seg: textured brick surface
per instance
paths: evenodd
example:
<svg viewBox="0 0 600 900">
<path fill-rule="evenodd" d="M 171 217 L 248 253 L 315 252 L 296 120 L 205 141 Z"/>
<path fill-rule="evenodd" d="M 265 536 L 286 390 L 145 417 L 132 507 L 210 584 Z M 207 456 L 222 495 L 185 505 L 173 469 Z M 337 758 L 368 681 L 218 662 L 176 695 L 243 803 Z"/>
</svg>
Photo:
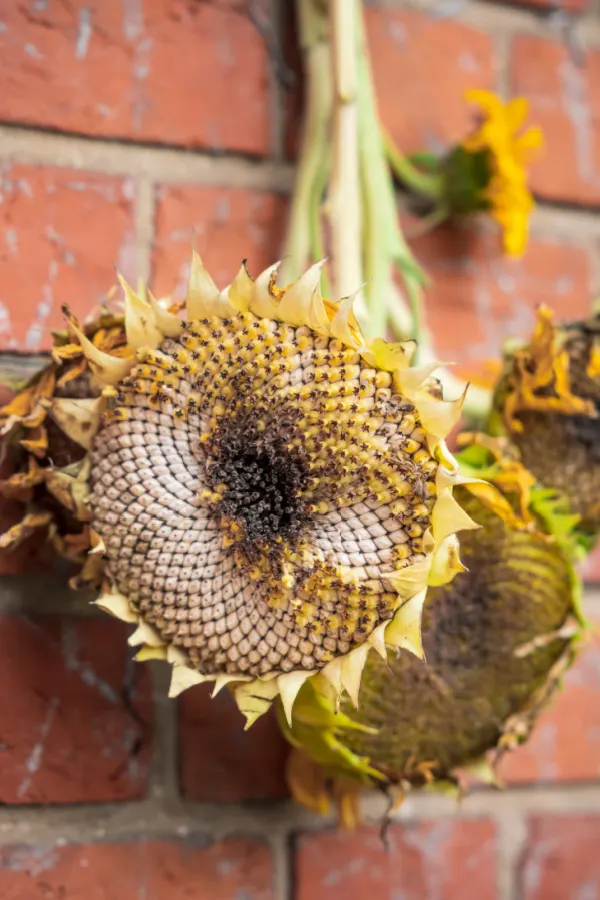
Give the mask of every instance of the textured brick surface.
<svg viewBox="0 0 600 900">
<path fill-rule="evenodd" d="M 183 694 L 180 701 L 180 771 L 182 792 L 189 799 L 201 802 L 232 802 L 282 797 L 287 795 L 284 770 L 288 747 L 279 730 L 273 714 L 262 716 L 248 731 L 244 731 L 244 719 L 229 693 L 224 690 L 212 700 L 206 686 L 199 686 Z"/>
<path fill-rule="evenodd" d="M 566 673 L 563 689 L 556 694 L 549 708 L 540 716 L 530 740 L 511 754 L 507 754 L 500 768 L 500 775 L 509 782 L 550 782 L 562 780 L 595 780 L 600 778 L 600 635 L 596 634 L 595 638 L 591 638 L 572 668 Z"/>
<path fill-rule="evenodd" d="M 600 845 L 600 816 L 547 815 L 532 818 L 529 824 L 528 840 L 521 862 L 519 877 L 519 896 L 524 900 L 594 900 L 600 895 L 600 855 L 597 850 Z"/>
<path fill-rule="evenodd" d="M 0 119 L 84 134 L 260 153 L 266 152 L 268 141 L 268 68 L 264 42 L 252 24 L 244 7 L 233 0 L 186 0 L 147 0 L 143 3 L 114 0 L 77 0 L 68 4 L 34 2 L 7 4 L 2 12 L 3 28 L 0 37 L 0 79 L 4 87 L 0 98 Z"/>
<path fill-rule="evenodd" d="M 258 842 L 239 838 L 210 844 L 202 839 L 176 842 L 162 841 L 116 844 L 79 845 L 62 847 L 42 846 L 16 846 L 0 848 L 0 894 L 4 900 L 122 900 L 137 898 L 153 900 L 275 900 L 271 884 L 271 861 L 268 849 Z"/>
<path fill-rule="evenodd" d="M 0 629 L 0 737 L 2 765 L 0 769 L 0 802 L 8 804 L 45 803 L 66 803 L 132 799 L 143 795 L 147 784 L 151 735 L 148 669 L 132 662 L 123 626 L 107 617 L 100 619 L 48 618 L 32 620 L 15 616 L 3 616 Z"/>
<path fill-rule="evenodd" d="M 198 250 L 218 286 L 225 287 L 235 275 L 243 259 L 247 258 L 250 272 L 255 275 L 279 258 L 286 206 L 283 199 L 272 194 L 252 190 L 191 186 L 172 187 L 162 186 L 157 191 L 156 236 L 153 258 L 154 285 L 159 294 L 171 293 L 176 285 L 176 297 L 184 297 L 192 245 Z"/>
<path fill-rule="evenodd" d="M 296 862 L 297 900 L 363 900 L 370 897 L 380 900 L 422 900 L 428 898 L 439 900 L 455 900 L 459 897 L 472 897 L 481 900 L 493 900 L 496 896 L 495 830 L 493 824 L 486 820 L 444 820 L 437 823 L 426 822 L 392 827 L 389 831 L 389 851 L 384 847 L 377 828 L 363 828 L 354 833 L 326 833 L 299 837 Z"/>
<path fill-rule="evenodd" d="M 61 305 L 66 302 L 80 315 L 86 315 L 102 298 L 114 281 L 114 264 L 129 277 L 133 277 L 133 233 L 132 210 L 133 186 L 130 181 L 78 171 L 15 165 L 1 169 L 0 194 L 0 222 L 3 236 L 0 245 L 0 348 L 30 352 L 51 346 L 49 329 L 63 327 Z"/>
<path fill-rule="evenodd" d="M 375 7 L 366 10 L 367 30 L 378 102 L 384 125 L 404 152 L 426 149 L 436 152 L 463 136 L 472 124 L 472 111 L 463 99 L 465 90 L 472 87 L 491 88 L 493 75 L 493 48 L 490 36 L 452 20 L 435 18 L 418 12 Z"/>
<path fill-rule="evenodd" d="M 484 370 L 484 360 L 497 357 L 504 340 L 509 337 L 526 336 L 531 333 L 535 320 L 535 309 L 542 302 L 556 310 L 557 314 L 566 318 L 585 314 L 590 308 L 590 261 L 587 253 L 580 248 L 532 238 L 525 256 L 520 260 L 510 260 L 501 256 L 497 236 L 459 228 L 444 228 L 415 240 L 412 248 L 431 277 L 432 283 L 427 293 L 426 309 L 429 322 L 436 339 L 436 350 L 440 359 L 460 362 L 458 369 L 468 372 Z"/>
<path fill-rule="evenodd" d="M 541 126 L 545 134 L 546 149 L 533 164 L 531 182 L 534 190 L 546 197 L 586 204 L 600 202 L 600 52 L 589 50 L 575 60 L 564 43 L 531 36 L 520 36 L 513 39 L 509 73 L 511 90 L 528 98 L 530 102 L 531 118 Z"/>
</svg>

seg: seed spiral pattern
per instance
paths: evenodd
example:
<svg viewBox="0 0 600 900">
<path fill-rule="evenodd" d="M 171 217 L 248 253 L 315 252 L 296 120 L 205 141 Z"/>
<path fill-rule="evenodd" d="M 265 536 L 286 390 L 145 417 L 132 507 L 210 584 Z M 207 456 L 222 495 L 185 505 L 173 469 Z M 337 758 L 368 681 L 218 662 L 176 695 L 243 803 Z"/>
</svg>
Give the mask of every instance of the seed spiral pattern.
<svg viewBox="0 0 600 900">
<path fill-rule="evenodd" d="M 138 353 L 138 362 L 120 383 L 93 448 L 92 465 L 94 527 L 105 544 L 107 572 L 119 590 L 165 642 L 183 650 L 199 672 L 259 674 L 317 669 L 365 641 L 378 625 L 391 619 L 399 601 L 384 576 L 426 558 L 423 543 L 436 497 L 437 462 L 429 451 L 417 409 L 396 391 L 390 373 L 370 368 L 355 349 L 303 326 L 296 327 L 243 312 L 229 318 L 211 317 L 187 324 L 181 335 Z"/>
</svg>

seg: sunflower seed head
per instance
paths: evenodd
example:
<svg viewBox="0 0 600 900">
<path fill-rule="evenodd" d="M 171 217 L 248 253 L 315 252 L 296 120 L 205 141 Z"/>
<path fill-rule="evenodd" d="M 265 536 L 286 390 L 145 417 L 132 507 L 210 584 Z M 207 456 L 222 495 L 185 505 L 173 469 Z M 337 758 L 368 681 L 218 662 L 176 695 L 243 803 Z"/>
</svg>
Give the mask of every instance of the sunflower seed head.
<svg viewBox="0 0 600 900">
<path fill-rule="evenodd" d="M 423 541 L 436 497 L 437 462 L 430 453 L 416 407 L 397 392 L 390 373 L 370 368 L 355 349 L 311 331 L 244 312 L 225 318 L 215 316 L 192 322 L 177 339 L 165 339 L 157 350 L 138 350 L 139 363 L 116 385 L 116 395 L 95 442 L 93 457 L 93 524 L 106 546 L 108 572 L 115 584 L 166 643 L 184 650 L 192 666 L 205 674 L 242 673 L 254 676 L 302 669 L 315 670 L 367 640 L 377 626 L 393 617 L 399 597 L 386 586 L 385 575 L 424 559 Z"/>
</svg>

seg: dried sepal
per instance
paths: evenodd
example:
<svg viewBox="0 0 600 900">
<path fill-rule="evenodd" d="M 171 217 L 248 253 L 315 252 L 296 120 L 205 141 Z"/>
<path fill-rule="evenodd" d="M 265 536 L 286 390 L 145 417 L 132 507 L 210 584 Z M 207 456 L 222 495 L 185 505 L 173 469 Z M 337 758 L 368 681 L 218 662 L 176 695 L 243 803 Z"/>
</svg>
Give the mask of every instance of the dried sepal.
<svg viewBox="0 0 600 900">
<path fill-rule="evenodd" d="M 260 318 L 278 320 L 278 303 L 275 295 L 273 291 L 275 284 L 276 275 L 281 263 L 277 262 L 262 272 L 256 279 L 254 283 L 252 296 L 249 308 L 252 313 Z"/>
<path fill-rule="evenodd" d="M 209 318 L 213 316 L 224 317 L 235 315 L 236 309 L 224 293 L 220 292 L 205 267 L 198 253 L 193 251 L 186 297 L 186 308 L 188 320 L 192 321 L 198 319 Z"/>
<path fill-rule="evenodd" d="M 76 319 L 72 316 L 67 306 L 63 306 L 63 311 L 69 323 L 69 327 L 81 345 L 84 354 L 94 375 L 98 378 L 101 384 L 116 384 L 128 375 L 135 362 L 135 357 L 128 357 L 114 356 L 100 349 L 85 335 Z"/>
<path fill-rule="evenodd" d="M 421 659 L 424 655 L 422 640 L 422 612 L 427 593 L 426 589 L 422 589 L 403 604 L 397 612 L 386 630 L 386 643 L 401 650 L 407 650 Z"/>
<path fill-rule="evenodd" d="M 312 266 L 295 282 L 284 290 L 278 306 L 278 317 L 284 322 L 295 327 L 309 324 L 311 320 L 313 295 L 319 288 L 322 271 L 325 259 Z"/>
<path fill-rule="evenodd" d="M 134 292 L 121 273 L 116 273 L 123 291 L 125 300 L 125 330 L 128 345 L 137 350 L 143 347 L 156 348 L 164 338 L 164 334 L 158 324 L 153 307 Z"/>
<path fill-rule="evenodd" d="M 22 520 L 0 535 L 0 549 L 4 550 L 14 548 L 38 530 L 47 527 L 52 520 L 52 512 L 44 511 L 26 513 Z"/>
<path fill-rule="evenodd" d="M 60 427 L 66 435 L 86 450 L 90 450 L 95 436 L 99 428 L 101 417 L 106 407 L 106 403 L 103 397 L 86 399 L 54 397 L 54 398 L 42 401 L 46 409 L 52 418 Z"/>
<path fill-rule="evenodd" d="M 178 338 L 184 330 L 185 325 L 185 321 L 177 315 L 165 307 L 162 302 L 158 300 L 148 291 L 147 300 L 153 311 L 156 324 L 162 333 L 163 337 Z"/>
<path fill-rule="evenodd" d="M 50 494 L 79 521 L 86 522 L 91 520 L 91 513 L 88 503 L 90 492 L 90 485 L 89 478 L 91 466 L 91 460 L 88 456 L 75 463 L 61 469 L 49 468 L 45 470 L 45 484 Z"/>
</svg>

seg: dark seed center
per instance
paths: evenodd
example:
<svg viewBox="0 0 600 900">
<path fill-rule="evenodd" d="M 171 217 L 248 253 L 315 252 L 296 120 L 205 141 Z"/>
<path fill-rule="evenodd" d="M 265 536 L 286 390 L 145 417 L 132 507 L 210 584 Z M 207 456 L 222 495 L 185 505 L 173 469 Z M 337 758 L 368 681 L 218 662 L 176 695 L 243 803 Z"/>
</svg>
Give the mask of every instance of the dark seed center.
<svg viewBox="0 0 600 900">
<path fill-rule="evenodd" d="M 303 459 L 283 445 L 280 440 L 267 440 L 255 435 L 240 435 L 229 433 L 227 441 L 221 440 L 217 456 L 209 465 L 209 478 L 213 485 L 224 484 L 226 488 L 219 506 L 219 512 L 235 520 L 243 527 L 245 540 L 251 542 L 271 541 L 278 536 L 288 539 L 298 535 L 303 525 L 305 503 L 301 495 L 307 481 L 307 468 Z"/>
</svg>

